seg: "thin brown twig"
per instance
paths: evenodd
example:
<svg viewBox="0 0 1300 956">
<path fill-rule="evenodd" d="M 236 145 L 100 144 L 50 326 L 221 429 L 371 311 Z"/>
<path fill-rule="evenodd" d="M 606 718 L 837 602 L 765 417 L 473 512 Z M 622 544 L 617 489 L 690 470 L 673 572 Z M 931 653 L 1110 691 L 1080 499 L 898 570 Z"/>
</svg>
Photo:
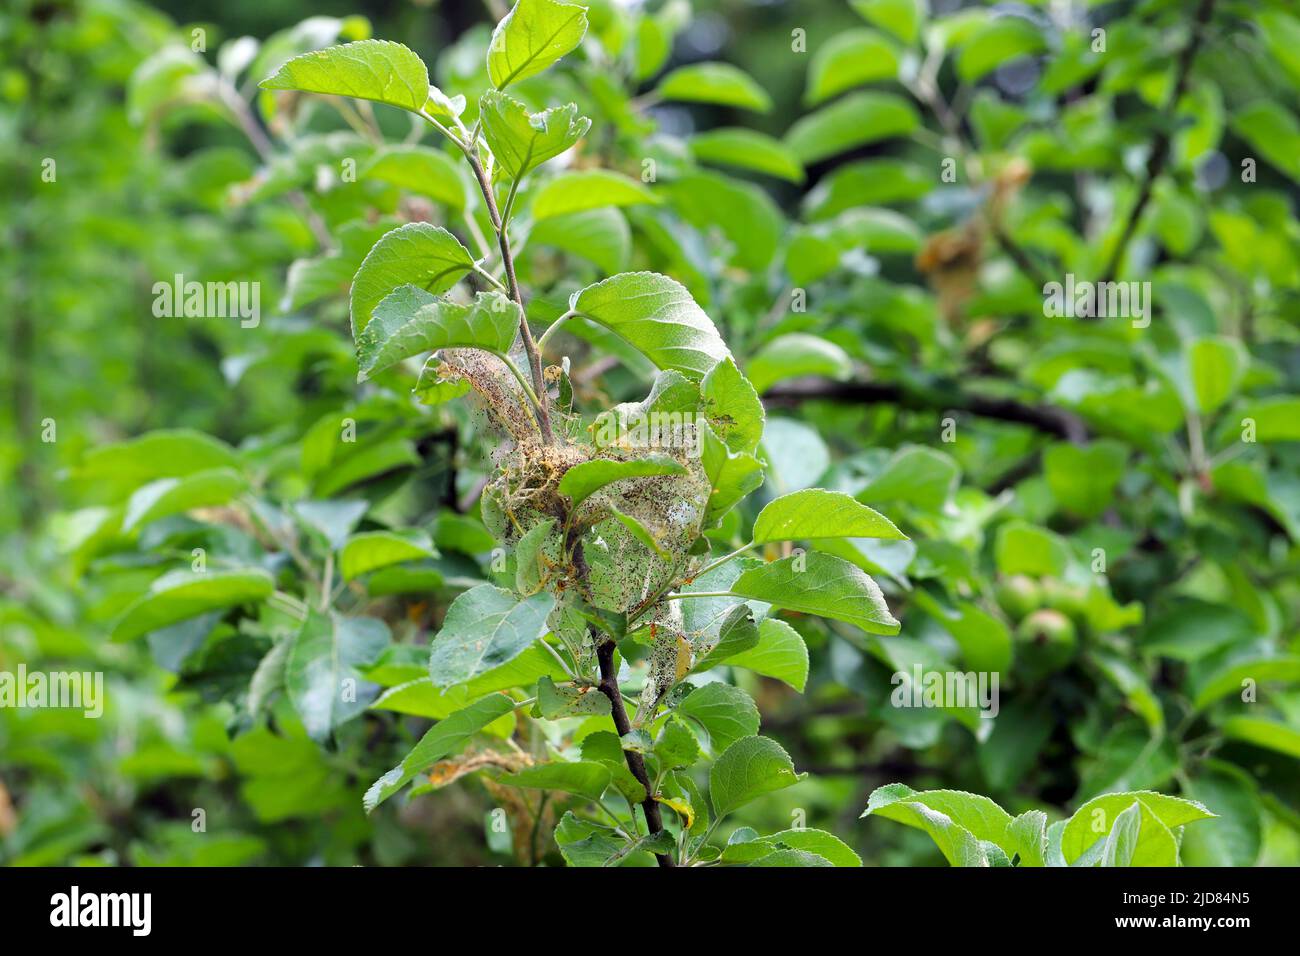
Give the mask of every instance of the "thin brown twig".
<svg viewBox="0 0 1300 956">
<path fill-rule="evenodd" d="M 548 393 L 545 384 L 540 355 L 530 329 L 517 279 L 506 228 L 498 208 L 493 190 L 472 142 L 465 147 L 464 151 L 474 173 L 485 201 L 491 222 L 497 235 L 510 296 L 520 309 L 520 332 L 529 364 L 538 406 L 539 424 L 543 439 L 548 444 L 553 444 L 554 440 L 550 421 Z"/>
<path fill-rule="evenodd" d="M 1153 142 L 1144 177 L 1136 200 L 1102 276 L 1102 282 L 1113 281 L 1127 247 L 1151 198 L 1155 181 L 1164 172 L 1171 150 L 1177 106 L 1187 90 L 1191 67 L 1202 41 L 1216 0 L 1201 0 L 1192 25 L 1192 35 L 1180 54 L 1174 86 L 1164 112 L 1166 123 L 1159 130 Z"/>
<path fill-rule="evenodd" d="M 274 156 L 274 149 L 270 139 L 256 120 L 247 104 L 234 87 L 225 80 L 220 80 L 217 88 L 220 101 L 229 110 L 263 162 L 268 163 Z M 286 195 L 289 200 L 304 217 L 319 245 L 324 249 L 330 249 L 333 244 L 328 227 L 311 206 L 301 191 L 292 189 Z"/>
</svg>

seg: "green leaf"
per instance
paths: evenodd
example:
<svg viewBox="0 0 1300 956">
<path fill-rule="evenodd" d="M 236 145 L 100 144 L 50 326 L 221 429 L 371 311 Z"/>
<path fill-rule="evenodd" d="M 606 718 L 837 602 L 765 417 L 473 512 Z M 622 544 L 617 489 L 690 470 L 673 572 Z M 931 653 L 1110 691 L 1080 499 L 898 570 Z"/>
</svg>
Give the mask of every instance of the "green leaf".
<svg viewBox="0 0 1300 956">
<path fill-rule="evenodd" d="M 670 552 L 666 550 L 661 541 L 665 534 L 656 535 L 639 519 L 632 515 L 624 513 L 611 505 L 609 509 L 613 518 L 629 530 L 635 538 L 651 550 L 660 558 L 667 561 L 672 559 Z"/>
<path fill-rule="evenodd" d="M 473 258 L 461 243 L 445 229 L 421 221 L 404 225 L 388 233 L 377 242 L 363 261 L 353 280 L 350 303 L 353 338 L 358 339 L 371 321 L 372 313 L 382 300 L 400 287 L 410 284 L 428 293 L 439 294 L 451 288 L 473 267 Z"/>
<path fill-rule="evenodd" d="M 1046 835 L 1047 847 L 1045 855 L 1046 865 L 1050 867 L 1063 867 L 1067 866 L 1060 849 L 1060 842 L 1067 820 L 1059 820 L 1047 826 Z"/>
<path fill-rule="evenodd" d="M 819 482 L 830 465 L 830 449 L 816 429 L 807 423 L 790 418 L 772 416 L 767 420 L 761 452 L 772 479 L 774 493 L 781 494 L 813 486 Z"/>
<path fill-rule="evenodd" d="M 855 497 L 867 503 L 893 501 L 910 503 L 929 511 L 940 511 L 955 491 L 960 477 L 960 468 L 952 457 L 942 452 L 918 446 L 911 446 L 898 450 L 884 466 Z"/>
<path fill-rule="evenodd" d="M 1247 867 L 1256 865 L 1262 845 L 1263 811 L 1255 782 L 1237 766 L 1219 761 L 1206 760 L 1190 781 L 1189 795 L 1203 804 L 1218 817 L 1211 825 L 1191 828 L 1185 831 L 1180 849 L 1181 857 L 1188 866 Z"/>
<path fill-rule="evenodd" d="M 899 62 L 895 45 L 871 29 L 856 29 L 836 33 L 818 46 L 809 63 L 807 89 L 804 99 L 806 104 L 815 105 L 852 88 L 876 81 L 893 79 L 897 75 Z"/>
<path fill-rule="evenodd" d="M 1239 342 L 1221 337 L 1200 339 L 1188 347 L 1187 360 L 1198 409 L 1205 414 L 1212 413 L 1234 395 L 1250 360 Z"/>
<path fill-rule="evenodd" d="M 437 556 L 425 534 L 417 531 L 384 531 L 362 532 L 353 536 L 340 549 L 339 562 L 340 573 L 343 579 L 349 581 L 376 569 L 403 562 Z"/>
<path fill-rule="evenodd" d="M 238 453 L 224 442 L 203 433 L 186 429 L 152 431 L 137 438 L 92 449 L 83 456 L 80 465 L 73 470 L 70 477 L 76 485 L 94 489 L 100 501 L 120 500 L 146 482 L 163 477 L 179 477 L 202 471 L 223 468 L 239 469 L 241 463 Z"/>
<path fill-rule="evenodd" d="M 492 84 L 499 89 L 542 72 L 578 46 L 587 32 L 586 8 L 556 0 L 521 0 L 497 25 L 493 32 L 487 54 L 487 71 Z"/>
<path fill-rule="evenodd" d="M 576 867 L 601 867 L 616 856 L 626 851 L 630 845 L 613 828 L 577 817 L 572 811 L 567 811 L 556 828 L 554 836 L 558 847 L 567 864 Z"/>
<path fill-rule="evenodd" d="M 870 797 L 868 811 L 879 813 L 879 807 L 872 807 L 876 802 L 876 794 L 881 794 L 881 804 L 901 800 L 922 804 L 944 814 L 979 840 L 991 843 L 1010 853 L 1015 851 L 1016 845 L 1008 836 L 1007 831 L 1013 818 L 995 802 L 981 795 L 955 790 L 914 791 L 900 784 L 896 784 L 889 788 L 880 788 Z"/>
<path fill-rule="evenodd" d="M 714 366 L 704 377 L 700 385 L 700 408 L 716 435 L 723 440 L 730 450 L 738 452 L 753 452 L 762 436 L 765 415 L 763 407 L 754 388 L 739 370 L 729 355 Z"/>
<path fill-rule="evenodd" d="M 364 381 L 406 359 L 426 352 L 448 348 L 478 348 L 499 357 L 507 354 L 519 330 L 520 310 L 514 302 L 499 292 L 478 292 L 473 303 L 465 304 L 434 296 L 408 284 L 397 289 L 375 307 L 372 320 L 357 337 L 358 381 Z"/>
<path fill-rule="evenodd" d="M 719 628 L 717 641 L 699 659 L 693 669 L 699 672 L 706 671 L 719 664 L 726 663 L 735 655 L 751 649 L 757 645 L 759 638 L 758 628 L 754 621 L 753 611 L 747 604 L 741 603 L 732 607 Z"/>
<path fill-rule="evenodd" d="M 919 34 L 921 24 L 925 18 L 925 0 L 850 0 L 850 5 L 861 15 L 869 21 L 909 45 L 915 42 Z"/>
<path fill-rule="evenodd" d="M 677 848 L 672 832 L 666 831 L 641 836 L 632 843 L 626 846 L 605 862 L 604 866 L 614 866 L 630 855 L 638 852 L 660 854 L 670 854 Z"/>
<path fill-rule="evenodd" d="M 907 538 L 887 518 L 842 492 L 811 488 L 784 495 L 766 505 L 755 520 L 752 539 L 755 546 L 771 542 L 803 540 L 822 538 L 877 538 L 901 540 Z"/>
<path fill-rule="evenodd" d="M 994 548 L 996 565 L 999 573 L 1006 576 L 1022 574 L 1034 577 L 1058 578 L 1063 575 L 1070 561 L 1070 551 L 1065 541 L 1049 530 L 1016 519 L 1001 525 L 998 529 Z"/>
<path fill-rule="evenodd" d="M 803 167 L 788 147 L 780 141 L 763 133 L 742 128 L 720 128 L 695 134 L 687 141 L 688 148 L 697 161 L 747 170 L 773 176 L 797 184 L 803 183 L 805 179 Z"/>
<path fill-rule="evenodd" d="M 974 83 L 992 70 L 1019 57 L 1041 51 L 1045 48 L 1045 41 L 1039 29 L 1027 19 L 1016 16 L 1002 16 L 989 21 L 974 32 L 961 46 L 956 65 L 958 76 L 966 83 Z"/>
<path fill-rule="evenodd" d="M 422 367 L 418 380 L 412 391 L 421 403 L 430 406 L 443 404 L 464 396 L 471 391 L 472 385 L 468 379 L 460 377 L 453 367 L 436 356 L 431 356 Z"/>
<path fill-rule="evenodd" d="M 1080 763 L 1081 778 L 1078 792 L 1082 796 L 1114 792 L 1131 787 L 1146 789 L 1166 785 L 1177 769 L 1178 759 L 1174 744 L 1169 738 L 1153 740 L 1147 727 L 1138 721 L 1120 719 L 1098 735 L 1092 759 Z M 1112 819 L 1106 818 L 1104 825 L 1108 828 Z"/>
<path fill-rule="evenodd" d="M 496 545 L 496 540 L 478 519 L 445 510 L 438 518 L 433 531 L 434 541 L 438 548 L 473 556 L 488 554 Z"/>
<path fill-rule="evenodd" d="M 1008 840 L 1016 844 L 1016 852 L 1019 856 L 1019 865 L 1023 867 L 1045 867 L 1047 863 L 1046 857 L 1048 845 L 1046 815 L 1043 811 L 1030 810 L 1012 819 L 1007 829 Z"/>
<path fill-rule="evenodd" d="M 514 701 L 503 694 L 491 693 L 434 725 L 424 736 L 403 762 L 378 779 L 366 792 L 363 804 L 367 814 L 434 763 L 460 750 L 477 731 L 514 710 Z"/>
<path fill-rule="evenodd" d="M 881 591 L 874 581 L 856 566 L 839 558 L 814 552 L 803 555 L 795 555 L 745 571 L 730 588 L 732 594 L 765 602 L 784 608 L 849 622 L 871 634 L 897 634 L 901 625 L 890 613 Z"/>
<path fill-rule="evenodd" d="M 635 59 L 633 78 L 642 83 L 659 72 L 671 54 L 673 35 L 682 27 L 682 22 L 690 16 L 689 6 L 668 4 L 664 6 L 658 14 L 643 14 L 637 22 L 634 45 Z"/>
<path fill-rule="evenodd" d="M 178 570 L 163 575 L 153 582 L 148 592 L 130 605 L 115 624 L 110 638 L 116 642 L 122 642 L 213 610 L 260 601 L 270 596 L 275 586 L 270 574 L 259 568 L 196 572 Z"/>
<path fill-rule="evenodd" d="M 701 841 L 707 836 L 710 824 L 710 812 L 702 791 L 690 773 L 685 771 L 677 771 L 665 775 L 663 783 L 665 795 L 655 797 L 661 802 L 673 809 L 680 817 L 684 828 L 693 839 Z"/>
<path fill-rule="evenodd" d="M 638 181 L 613 171 L 593 169 L 561 174 L 550 180 L 537 192 L 532 203 L 532 213 L 535 220 L 540 221 L 563 215 L 603 207 L 623 207 L 644 204 L 657 204 L 660 200 Z"/>
<path fill-rule="evenodd" d="M 861 867 L 862 861 L 855 851 L 840 839 L 829 832 L 817 829 L 802 828 L 785 830 L 762 837 L 756 842 L 814 854 L 838 867 Z M 760 858 L 759 865 L 763 865 Z"/>
<path fill-rule="evenodd" d="M 700 102 L 764 112 L 771 110 L 771 98 L 748 74 L 731 64 L 720 62 L 701 62 L 680 67 L 673 70 L 661 79 L 655 91 L 661 99 L 671 101 Z"/>
<path fill-rule="evenodd" d="M 509 95 L 493 90 L 484 94 L 480 101 L 480 116 L 484 136 L 498 164 L 512 179 L 516 179 L 571 147 L 589 131 L 591 123 L 590 118 L 577 116 L 577 106 L 573 103 L 531 114 L 525 105 Z"/>
<path fill-rule="evenodd" d="M 1013 643 L 1010 631 L 1005 623 L 969 601 L 955 601 L 952 608 L 947 607 L 925 590 L 919 588 L 913 592 L 913 598 L 919 607 L 936 620 L 956 641 L 968 666 L 975 671 L 1004 672 L 1010 668 L 1013 654 Z"/>
<path fill-rule="evenodd" d="M 536 246 L 549 246 L 588 260 L 597 266 L 602 274 L 611 275 L 625 269 L 631 254 L 632 244 L 631 232 L 625 216 L 615 207 L 604 207 L 545 220 L 534 225 L 527 235 L 528 245 L 523 255 Z"/>
<path fill-rule="evenodd" d="M 263 726 L 235 738 L 230 745 L 230 756 L 243 781 L 239 788 L 239 795 L 252 809 L 259 823 L 273 823 L 296 817 L 311 817 L 337 809 L 341 801 L 347 798 L 347 788 L 331 768 L 322 749 L 307 737 L 290 714 L 286 714 L 286 726 L 281 734 Z"/>
<path fill-rule="evenodd" d="M 993 788 L 1000 790 L 1011 786 L 1025 775 L 1036 762 L 1054 727 L 1050 713 L 1023 701 L 1003 702 L 991 733 L 981 746 L 978 755 L 979 764 L 985 778 Z"/>
<path fill-rule="evenodd" d="M 684 474 L 687 469 L 667 455 L 649 455 L 643 458 L 625 460 L 595 459 L 578 464 L 566 471 L 558 485 L 558 492 L 569 497 L 574 508 L 591 495 L 614 482 L 630 478 Z"/>
<path fill-rule="evenodd" d="M 754 353 L 747 364 L 749 378 L 760 395 L 781 380 L 811 376 L 825 377 L 837 381 L 844 381 L 853 374 L 853 361 L 841 347 L 821 337 L 804 333 L 791 333 L 769 340 Z"/>
<path fill-rule="evenodd" d="M 1124 474 L 1129 450 L 1120 442 L 1101 440 L 1082 448 L 1069 443 L 1059 443 L 1047 449 L 1043 457 L 1043 469 L 1049 487 L 1055 499 L 1066 510 L 1085 519 L 1098 516 L 1114 501 L 1114 489 Z"/>
<path fill-rule="evenodd" d="M 664 724 L 654 745 L 654 753 L 664 769 L 684 768 L 693 765 L 701 755 L 700 746 L 695 736 L 677 716 L 671 716 Z"/>
<path fill-rule="evenodd" d="M 482 695 L 471 695 L 463 692 L 463 686 L 443 691 L 434 687 L 429 679 L 427 671 L 417 678 L 388 687 L 371 703 L 371 709 L 434 719 L 443 719 L 462 707 L 466 701 Z M 512 714 L 503 720 L 513 729 Z M 487 732 L 493 732 L 490 724 Z"/>
<path fill-rule="evenodd" d="M 675 713 L 695 723 L 705 733 L 705 742 L 714 754 L 719 754 L 739 739 L 757 734 L 760 724 L 760 715 L 752 698 L 737 687 L 719 682 L 713 682 L 694 689 L 675 707 Z"/>
<path fill-rule="evenodd" d="M 609 769 L 612 783 L 631 805 L 643 802 L 647 792 L 627 767 L 623 745 L 615 733 L 607 731 L 598 731 L 583 738 L 581 745 L 581 760 L 601 763 Z M 596 689 L 583 696 L 597 696 L 604 700 L 606 705 L 604 713 L 608 717 L 610 711 L 608 698 Z"/>
<path fill-rule="evenodd" d="M 718 642 L 723 625 L 740 604 L 726 591 L 747 567 L 757 566 L 760 562 L 753 558 L 742 558 L 723 564 L 695 577 L 679 589 L 679 593 L 697 595 L 692 598 L 680 601 L 683 631 L 694 647 L 709 647 Z M 753 613 L 756 619 L 765 617 L 770 609 L 769 605 L 757 601 L 744 603 Z M 699 594 L 713 594 L 718 596 L 700 598 Z"/>
<path fill-rule="evenodd" d="M 943 655 L 929 644 L 912 638 L 876 636 L 867 641 L 866 649 L 887 666 L 894 676 L 891 682 L 897 685 L 896 693 L 901 695 L 904 701 L 913 693 L 924 700 L 925 682 L 929 674 L 943 675 L 961 673 Z M 940 709 L 966 727 L 979 740 L 989 734 L 995 721 L 983 718 L 977 680 L 975 687 L 965 681 L 961 696 L 945 701 Z M 924 720 L 933 725 L 943 726 L 938 715 L 921 714 L 908 708 L 905 713 L 911 714 L 914 724 Z M 921 676 L 918 683 L 915 675 L 919 666 Z"/>
<path fill-rule="evenodd" d="M 1111 867 L 1126 867 L 1134 865 L 1134 857 L 1142 832 L 1144 823 L 1153 822 L 1149 811 L 1145 811 L 1141 801 L 1135 801 L 1120 813 L 1101 847 L 1101 854 L 1096 865 Z M 1175 847 L 1172 858 L 1166 865 L 1177 865 Z M 1173 845 L 1172 835 L 1166 827 L 1163 834 L 1169 836 L 1168 844 Z M 1157 836 L 1157 842 L 1163 845 L 1165 841 L 1161 840 Z"/>
<path fill-rule="evenodd" d="M 1300 397 L 1290 396 L 1279 396 L 1255 401 L 1248 404 L 1235 416 L 1238 423 L 1248 418 L 1255 424 L 1255 440 L 1265 443 L 1291 441 L 1300 441 Z"/>
<path fill-rule="evenodd" d="M 141 487 L 130 497 L 122 524 L 122 531 L 126 532 L 155 520 L 199 508 L 223 505 L 248 488 L 248 482 L 240 473 L 228 468 L 219 468 L 194 473 L 178 478 L 162 478 Z"/>
<path fill-rule="evenodd" d="M 713 323 L 683 286 L 666 276 L 647 272 L 621 274 L 591 285 L 572 295 L 569 307 L 576 313 L 607 328 L 643 354 L 659 368 L 679 371 L 693 379 L 699 379 L 730 353 Z"/>
<path fill-rule="evenodd" d="M 702 171 L 682 175 L 660 187 L 667 191 L 678 214 L 705 235 L 720 233 L 727 239 L 723 250 L 730 252 L 728 262 L 752 272 L 760 272 L 770 265 L 779 245 L 785 222 L 780 210 L 766 191 L 757 185 L 715 173 Z"/>
<path fill-rule="evenodd" d="M 544 592 L 522 600 L 512 593 L 484 583 L 458 596 L 448 608 L 442 627 L 431 645 L 430 676 L 436 686 L 445 687 L 465 681 L 512 660 L 538 639 L 545 631 L 547 618 L 555 603 L 555 596 Z"/>
<path fill-rule="evenodd" d="M 750 866 L 767 868 L 774 867 L 830 867 L 835 865 L 818 854 L 805 851 L 789 849 L 779 849 L 762 856 L 752 862 Z"/>
<path fill-rule="evenodd" d="M 906 573 L 919 552 L 917 546 L 912 540 L 895 541 L 876 539 L 810 539 L 810 549 L 834 555 L 854 563 L 869 574 L 887 576 L 905 587 L 911 586 Z"/>
<path fill-rule="evenodd" d="M 346 96 L 388 104 L 419 113 L 429 97 L 428 69 L 418 55 L 401 44 L 379 40 L 362 40 L 303 54 L 287 61 L 273 76 L 261 81 L 260 88 L 274 90 L 294 90 L 331 95 Z"/>
<path fill-rule="evenodd" d="M 1155 817 L 1144 801 L 1139 799 L 1119 814 L 1102 847 L 1098 865 L 1108 867 L 1170 867 L 1178 865 L 1178 844 L 1169 827 Z"/>
<path fill-rule="evenodd" d="M 908 135 L 920 124 L 920 118 L 910 103 L 895 94 L 872 92 L 861 92 L 851 94 L 800 119 L 788 131 L 784 141 L 801 163 L 807 166 L 855 148 L 888 139 Z"/>
<path fill-rule="evenodd" d="M 1274 100 L 1260 99 L 1232 110 L 1231 128 L 1245 140 L 1255 153 L 1264 157 L 1268 162 L 1295 182 L 1300 182 L 1300 124 L 1292 113 Z"/>
<path fill-rule="evenodd" d="M 558 535 L 553 534 L 556 524 L 556 518 L 546 518 L 533 527 L 520 538 L 515 550 L 516 560 L 516 590 L 523 595 L 531 595 L 540 592 L 547 577 L 547 573 L 543 562 L 547 551 L 555 549 L 559 545 Z M 558 555 L 552 554 L 549 558 L 554 559 Z"/>
<path fill-rule="evenodd" d="M 1272 55 L 1288 76 L 1293 89 L 1300 89 L 1300 19 L 1286 13 L 1280 10 L 1258 10 L 1254 12 L 1254 18 L 1259 25 L 1262 39 Z"/>
<path fill-rule="evenodd" d="M 302 720 L 308 735 L 318 742 L 324 742 L 336 727 L 366 710 L 374 691 L 368 693 L 358 668 L 373 663 L 390 641 L 389 628 L 380 620 L 366 617 L 348 618 L 331 611 L 324 614 L 311 609 L 289 652 L 284 678 L 289 697 Z"/>
<path fill-rule="evenodd" d="M 706 421 L 698 426 L 701 434 L 701 463 L 710 482 L 711 490 L 704 523 L 706 527 L 715 523 L 738 502 L 762 485 L 764 480 L 763 464 L 750 452 L 732 452 L 716 434 Z"/>
<path fill-rule="evenodd" d="M 386 218 L 375 222 L 352 222 L 340 227 L 337 233 L 338 248 L 326 252 L 320 256 L 295 260 L 289 267 L 286 282 L 286 288 L 280 307 L 286 311 L 298 310 L 316 301 L 341 295 L 349 289 L 355 274 L 372 247 L 393 227 L 393 222 Z"/>
<path fill-rule="evenodd" d="M 1233 716 L 1223 722 L 1220 729 L 1225 736 L 1259 747 L 1300 759 L 1300 731 L 1283 723 L 1271 719 L 1239 716 Z"/>
<path fill-rule="evenodd" d="M 315 493 L 321 497 L 329 497 L 354 484 L 398 468 L 419 464 L 421 459 L 413 444 L 408 439 L 395 438 L 365 446 L 341 462 L 336 462 L 333 468 L 316 480 Z"/>
<path fill-rule="evenodd" d="M 1221 648 L 1198 661 L 1191 670 L 1188 690 L 1193 696 L 1193 708 L 1201 711 L 1224 696 L 1240 694 L 1247 683 L 1260 684 L 1267 682 L 1300 682 L 1300 655 L 1279 655 L 1270 640 L 1255 640 L 1236 643 Z"/>
<path fill-rule="evenodd" d="M 449 577 L 455 580 L 457 575 L 445 573 L 446 568 L 440 568 L 432 562 L 425 561 L 403 565 L 394 565 L 374 572 L 365 583 L 367 594 L 373 597 L 401 594 L 425 594 L 439 589 L 446 585 Z"/>
<path fill-rule="evenodd" d="M 458 212 L 466 208 L 468 197 L 466 181 L 457 163 L 444 152 L 420 145 L 391 146 L 378 153 L 361 173 L 362 179 L 386 182 L 404 191 L 427 197 Z"/>
<path fill-rule="evenodd" d="M 718 757 L 710 771 L 710 799 L 716 815 L 721 817 L 764 794 L 785 788 L 798 782 L 803 777 L 796 773 L 790 757 L 780 745 L 769 738 L 758 736 L 748 736 L 735 741 Z"/>
<path fill-rule="evenodd" d="M 729 666 L 745 668 L 759 674 L 782 681 L 801 693 L 805 690 L 809 669 L 809 655 L 803 639 L 796 630 L 786 622 L 778 619 L 765 619 L 758 624 L 759 640 L 755 646 L 730 657 L 726 662 Z"/>
<path fill-rule="evenodd" d="M 933 178 L 928 176 L 917 166 L 897 159 L 881 158 L 850 163 L 840 166 L 823 178 L 803 199 L 806 220 L 813 221 L 829 219 L 856 207 L 881 205 L 914 200 L 924 197 L 933 187 Z"/>
<path fill-rule="evenodd" d="M 1158 737 L 1163 735 L 1165 724 L 1163 709 L 1146 679 L 1126 661 L 1116 656 L 1095 650 L 1091 655 L 1091 659 L 1108 679 L 1123 693 L 1130 708 L 1144 719 L 1153 734 Z"/>
<path fill-rule="evenodd" d="M 1009 841 L 1007 833 L 1012 818 L 993 802 L 983 797 L 958 791 L 936 791 L 918 792 L 902 784 L 891 784 L 877 789 L 870 795 L 868 806 L 861 816 L 878 815 L 929 833 L 951 866 L 984 867 L 991 865 L 985 843 L 1000 847 Z"/>
<path fill-rule="evenodd" d="M 575 762 L 557 762 L 542 763 L 498 778 L 499 783 L 509 786 L 534 789 L 557 790 L 577 795 L 596 802 L 611 783 L 611 770 L 602 763 L 581 761 Z"/>
<path fill-rule="evenodd" d="M 210 69 L 204 60 L 186 45 L 170 42 L 155 51 L 131 73 L 126 91 L 128 116 L 133 124 L 142 124 L 154 118 L 169 105 L 183 103 L 197 92 Z"/>
<path fill-rule="evenodd" d="M 601 692 L 593 687 L 564 684 L 557 686 L 549 676 L 543 676 L 537 683 L 537 704 L 534 710 L 534 715 L 550 720 L 576 716 L 608 716 L 612 713 L 609 699 Z"/>
<path fill-rule="evenodd" d="M 441 121 L 452 122 L 464 113 L 466 106 L 466 98 L 463 93 L 450 97 L 437 87 L 430 84 L 429 90 L 430 94 L 424 108 L 429 115 Z"/>
<path fill-rule="evenodd" d="M 1072 864 L 1099 841 L 1107 837 L 1120 814 L 1140 799 L 1156 820 L 1169 829 L 1202 819 L 1215 816 L 1199 803 L 1150 791 L 1104 794 L 1083 804 L 1068 821 L 1062 833 L 1061 850 L 1067 864 Z"/>
<path fill-rule="evenodd" d="M 365 672 L 369 680 L 391 685 L 394 690 L 419 681 L 431 690 L 431 695 L 412 695 L 405 700 L 420 704 L 421 710 L 407 710 L 395 705 L 384 708 L 376 700 L 375 709 L 388 709 L 441 719 L 487 693 L 526 686 L 547 680 L 564 681 L 568 677 L 553 655 L 535 643 L 509 662 L 486 671 L 468 682 L 443 689 L 436 689 L 428 676 L 428 648 L 415 645 L 393 645 L 389 653 L 401 648 L 403 660 L 389 660 L 386 664 L 384 657 Z"/>
</svg>

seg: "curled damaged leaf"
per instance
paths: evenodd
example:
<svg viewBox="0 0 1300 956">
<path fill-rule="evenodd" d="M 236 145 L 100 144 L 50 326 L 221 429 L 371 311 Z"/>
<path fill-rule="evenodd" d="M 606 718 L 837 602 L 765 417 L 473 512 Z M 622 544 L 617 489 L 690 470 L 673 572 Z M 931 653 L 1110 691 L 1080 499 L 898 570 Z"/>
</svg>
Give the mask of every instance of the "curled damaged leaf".
<svg viewBox="0 0 1300 956">
<path fill-rule="evenodd" d="M 550 720 L 580 716 L 608 716 L 611 712 L 611 706 L 608 698 L 592 684 L 575 684 L 569 683 L 556 685 L 549 676 L 543 676 L 538 682 L 536 703 L 532 711 L 532 716 Z"/>
<path fill-rule="evenodd" d="M 471 751 L 457 757 L 437 762 L 425 774 L 427 789 L 440 789 L 466 776 L 484 769 L 496 769 L 508 772 L 515 772 L 532 764 L 532 758 L 525 753 L 488 750 L 486 751 Z"/>
<path fill-rule="evenodd" d="M 686 800 L 679 798 L 671 798 L 660 795 L 655 795 L 654 800 L 673 809 L 682 819 L 684 828 L 688 830 L 693 826 L 695 815 L 693 808 Z"/>
</svg>

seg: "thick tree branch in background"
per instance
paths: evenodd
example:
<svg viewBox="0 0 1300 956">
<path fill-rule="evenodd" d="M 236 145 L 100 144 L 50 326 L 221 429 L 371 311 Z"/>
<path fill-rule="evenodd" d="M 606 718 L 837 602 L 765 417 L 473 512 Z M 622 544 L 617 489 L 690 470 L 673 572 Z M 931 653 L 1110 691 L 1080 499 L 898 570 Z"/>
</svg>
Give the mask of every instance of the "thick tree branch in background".
<svg viewBox="0 0 1300 956">
<path fill-rule="evenodd" d="M 1089 429 L 1078 416 L 1066 410 L 1044 405 L 1030 405 L 1011 399 L 970 393 L 949 382 L 937 381 L 928 387 L 896 382 L 838 382 L 822 380 L 795 380 L 770 389 L 763 396 L 765 403 L 791 407 L 810 400 L 822 400 L 843 403 L 886 403 L 917 411 L 943 411 L 966 412 L 980 417 L 1026 425 L 1078 444 L 1086 443 Z"/>
<path fill-rule="evenodd" d="M 1191 29 L 1192 33 L 1188 43 L 1181 52 L 1176 70 L 1176 80 L 1164 113 L 1165 123 L 1154 138 L 1145 173 L 1137 198 L 1100 281 L 1113 281 L 1128 245 L 1150 200 L 1155 182 L 1164 170 L 1170 154 L 1178 105 L 1187 89 L 1192 64 L 1205 34 L 1205 27 L 1210 20 L 1215 0 L 1200 0 Z"/>
<path fill-rule="evenodd" d="M 616 642 L 593 631 L 593 638 L 598 641 L 597 654 L 601 678 L 599 689 L 610 701 L 613 719 L 620 738 L 629 733 L 631 728 L 618 683 L 614 662 Z M 643 756 L 639 753 L 625 749 L 623 753 L 628 767 L 632 774 L 645 789 L 646 797 L 642 804 L 649 832 L 652 836 L 664 830 L 659 804 L 655 801 Z M 676 865 L 669 854 L 655 854 L 660 867 L 672 867 Z"/>
<path fill-rule="evenodd" d="M 1033 260 L 1024 249 L 1017 244 L 1003 229 L 1000 225 L 996 223 L 992 225 L 991 231 L 995 240 L 1004 253 L 1010 257 L 1020 271 L 1041 289 L 1050 281 L 1046 274 Z"/>
</svg>

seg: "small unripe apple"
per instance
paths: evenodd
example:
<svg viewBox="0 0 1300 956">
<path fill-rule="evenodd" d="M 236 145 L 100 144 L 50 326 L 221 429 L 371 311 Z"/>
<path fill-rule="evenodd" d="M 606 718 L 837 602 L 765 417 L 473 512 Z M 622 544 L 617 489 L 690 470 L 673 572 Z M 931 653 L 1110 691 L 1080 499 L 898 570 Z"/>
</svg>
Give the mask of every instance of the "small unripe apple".
<svg viewBox="0 0 1300 956">
<path fill-rule="evenodd" d="M 1075 625 L 1066 615 L 1052 608 L 1043 608 L 1033 612 L 1022 621 L 1016 632 L 1017 644 L 1017 659 L 1025 675 L 1031 679 L 1038 679 L 1059 671 L 1068 665 L 1077 652 L 1078 640 Z"/>
<path fill-rule="evenodd" d="M 1025 575 L 1014 575 L 999 580 L 995 586 L 996 599 L 1003 610 L 1012 621 L 1019 621 L 1042 606 L 1043 598 L 1041 589 L 1037 582 Z"/>
<path fill-rule="evenodd" d="M 1042 586 L 1043 604 L 1047 607 L 1055 609 L 1077 621 L 1086 620 L 1088 591 L 1086 587 L 1068 583 L 1058 579 L 1046 579 Z"/>
</svg>

